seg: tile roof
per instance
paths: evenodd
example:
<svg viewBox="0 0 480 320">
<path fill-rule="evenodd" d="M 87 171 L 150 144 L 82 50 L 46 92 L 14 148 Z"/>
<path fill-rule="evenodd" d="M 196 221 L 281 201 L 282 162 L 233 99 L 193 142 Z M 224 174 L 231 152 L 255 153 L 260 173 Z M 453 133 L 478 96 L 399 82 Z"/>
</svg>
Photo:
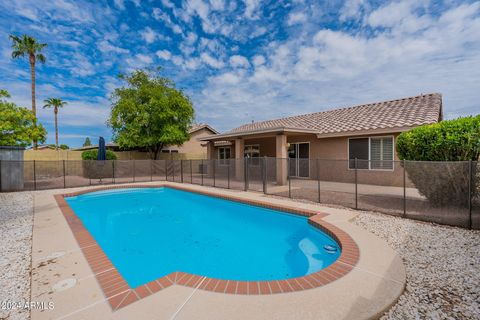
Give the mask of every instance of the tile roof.
<svg viewBox="0 0 480 320">
<path fill-rule="evenodd" d="M 442 96 L 438 93 L 430 93 L 417 96 L 394 100 L 367 104 L 350 107 L 295 116 L 246 124 L 229 131 L 225 135 L 280 128 L 311 130 L 320 135 L 325 134 L 335 134 L 339 133 L 357 131 L 411 127 L 439 122 L 442 116 Z"/>
<path fill-rule="evenodd" d="M 207 124 L 202 123 L 198 124 L 195 124 L 190 127 L 189 133 L 192 133 L 196 131 L 200 130 L 204 128 L 206 128 L 213 132 L 213 133 L 218 134 L 218 131 L 217 131 L 209 125 Z"/>
</svg>

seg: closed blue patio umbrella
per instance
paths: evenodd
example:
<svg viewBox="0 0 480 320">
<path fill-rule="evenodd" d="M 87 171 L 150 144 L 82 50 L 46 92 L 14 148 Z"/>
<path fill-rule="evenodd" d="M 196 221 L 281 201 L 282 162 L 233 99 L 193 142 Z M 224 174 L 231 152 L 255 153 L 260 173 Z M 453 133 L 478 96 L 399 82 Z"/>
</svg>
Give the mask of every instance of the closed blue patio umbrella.
<svg viewBox="0 0 480 320">
<path fill-rule="evenodd" d="M 105 141 L 103 137 L 100 137 L 99 140 L 98 155 L 98 159 L 96 160 L 106 160 L 106 152 Z"/>
</svg>

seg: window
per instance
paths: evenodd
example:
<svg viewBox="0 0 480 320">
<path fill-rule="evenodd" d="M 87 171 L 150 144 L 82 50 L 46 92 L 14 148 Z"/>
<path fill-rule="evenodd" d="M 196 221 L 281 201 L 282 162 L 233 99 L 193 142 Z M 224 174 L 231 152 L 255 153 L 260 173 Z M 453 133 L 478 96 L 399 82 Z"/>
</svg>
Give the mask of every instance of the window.
<svg viewBox="0 0 480 320">
<path fill-rule="evenodd" d="M 231 158 L 231 151 L 230 147 L 221 147 L 218 149 L 218 153 L 219 165 L 228 165 L 228 161 L 226 160 Z"/>
<path fill-rule="evenodd" d="M 246 145 L 244 148 L 244 157 L 247 158 L 251 158 L 251 161 L 249 161 L 249 164 L 255 165 L 259 165 L 259 158 L 260 156 L 259 145 Z"/>
<path fill-rule="evenodd" d="M 349 144 L 348 148 L 349 154 L 349 169 L 355 169 L 355 159 L 357 159 L 357 168 L 361 169 L 384 170 L 393 170 L 393 160 L 394 156 L 393 152 L 393 137 L 372 137 L 368 138 L 353 138 L 348 140 Z"/>
<path fill-rule="evenodd" d="M 371 159 L 370 168 L 373 169 L 389 169 L 389 170 L 393 169 L 393 137 L 384 137 L 382 138 L 370 138 L 370 161 Z"/>
</svg>

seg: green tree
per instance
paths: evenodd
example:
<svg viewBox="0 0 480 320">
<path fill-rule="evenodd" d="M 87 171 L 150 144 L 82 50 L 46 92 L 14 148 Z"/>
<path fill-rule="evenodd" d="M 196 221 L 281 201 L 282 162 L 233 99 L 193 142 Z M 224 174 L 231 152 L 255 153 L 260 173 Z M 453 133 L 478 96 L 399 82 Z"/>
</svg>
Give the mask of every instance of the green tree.
<svg viewBox="0 0 480 320">
<path fill-rule="evenodd" d="M 58 110 L 67 104 L 68 103 L 59 98 L 49 98 L 45 100 L 44 99 L 45 106 L 44 104 L 43 108 L 53 108 L 54 112 L 54 116 L 55 134 L 55 147 L 58 151 L 59 144 L 58 143 Z"/>
<path fill-rule="evenodd" d="M 35 125 L 35 117 L 32 112 L 26 108 L 19 107 L 3 98 L 11 97 L 6 90 L 0 90 L 0 144 L 4 146 L 21 146 L 25 147 L 31 145 L 32 141 L 38 141 L 42 143 L 46 140 L 46 129 L 41 125 Z"/>
<path fill-rule="evenodd" d="M 153 159 L 157 159 L 158 153 L 167 145 L 180 145 L 189 139 L 188 130 L 193 121 L 194 111 L 191 100 L 181 90 L 177 89 L 170 79 L 160 76 L 158 72 L 150 73 L 142 70 L 138 70 L 128 75 L 121 75 L 120 78 L 126 81 L 127 86 L 115 89 L 112 98 L 112 106 L 110 118 L 108 122 L 113 131 L 114 140 L 123 148 L 144 148 L 149 150 Z"/>
<path fill-rule="evenodd" d="M 21 38 L 15 35 L 11 35 L 9 37 L 12 41 L 12 58 L 16 59 L 22 57 L 28 56 L 30 65 L 31 77 L 31 91 L 32 107 L 32 111 L 34 118 L 34 126 L 37 122 L 36 113 L 35 84 L 35 64 L 37 60 L 42 63 L 45 63 L 46 59 L 42 52 L 42 50 L 48 45 L 46 44 L 40 43 L 34 38 L 24 34 Z M 37 141 L 34 140 L 34 148 L 36 149 L 37 145 Z"/>
<path fill-rule="evenodd" d="M 66 144 L 63 144 L 59 145 L 59 148 L 62 150 L 66 150 L 70 149 L 68 145 Z"/>
<path fill-rule="evenodd" d="M 91 142 L 90 138 L 88 136 L 85 140 L 84 144 L 83 142 L 83 147 L 91 146 L 92 145 Z"/>
</svg>

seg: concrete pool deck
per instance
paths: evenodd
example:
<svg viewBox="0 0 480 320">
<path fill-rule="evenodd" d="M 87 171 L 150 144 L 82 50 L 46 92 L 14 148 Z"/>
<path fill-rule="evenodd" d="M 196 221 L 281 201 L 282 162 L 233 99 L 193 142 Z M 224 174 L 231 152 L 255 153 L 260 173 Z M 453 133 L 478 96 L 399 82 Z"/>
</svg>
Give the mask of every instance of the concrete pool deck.
<svg viewBox="0 0 480 320">
<path fill-rule="evenodd" d="M 312 204 L 300 203 L 285 199 L 273 198 L 256 193 L 188 185 L 189 190 L 213 193 L 222 196 L 231 196 L 278 206 L 282 205 L 307 210 L 312 210 L 327 214 L 322 220 L 346 232 L 358 245 L 360 253 L 358 262 L 349 273 L 338 279 L 320 287 L 301 291 L 264 295 L 248 295 L 217 293 L 201 290 L 202 280 L 195 287 L 187 287 L 174 284 L 149 296 L 114 311 L 104 295 L 98 281 L 55 200 L 54 195 L 85 191 L 93 187 L 39 191 L 35 196 L 32 259 L 32 301 L 49 303 L 53 301 L 54 309 L 33 309 L 31 313 L 32 319 L 222 319 L 263 319 L 267 318 L 284 319 L 365 319 L 378 317 L 393 304 L 403 291 L 405 284 L 405 269 L 399 256 L 382 240 L 349 222 L 355 216 L 354 212 Z M 176 186 L 180 184 L 166 182 L 162 183 L 141 183 L 141 185 L 167 185 Z"/>
</svg>

